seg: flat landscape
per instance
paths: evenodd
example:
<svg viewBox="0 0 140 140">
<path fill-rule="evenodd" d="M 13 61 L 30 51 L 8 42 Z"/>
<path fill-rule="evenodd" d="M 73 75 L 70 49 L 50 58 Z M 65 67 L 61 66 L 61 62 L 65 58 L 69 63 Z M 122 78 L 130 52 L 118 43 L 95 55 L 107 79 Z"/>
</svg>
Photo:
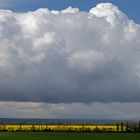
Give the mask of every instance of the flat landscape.
<svg viewBox="0 0 140 140">
<path fill-rule="evenodd" d="M 0 140 L 12 140 L 10 139 L 17 140 L 95 140 L 93 139 L 98 140 L 140 140 L 140 134 L 138 133 L 56 133 L 38 132 L 1 132 L 0 135 Z"/>
</svg>

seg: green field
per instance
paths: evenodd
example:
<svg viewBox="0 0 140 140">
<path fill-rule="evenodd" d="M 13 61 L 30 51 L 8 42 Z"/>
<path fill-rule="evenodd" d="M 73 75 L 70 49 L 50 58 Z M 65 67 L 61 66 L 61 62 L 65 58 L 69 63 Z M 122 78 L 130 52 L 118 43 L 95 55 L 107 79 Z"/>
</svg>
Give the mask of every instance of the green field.
<svg viewBox="0 0 140 140">
<path fill-rule="evenodd" d="M 136 133 L 55 133 L 39 132 L 0 132 L 0 140 L 140 140 L 140 134 Z"/>
</svg>

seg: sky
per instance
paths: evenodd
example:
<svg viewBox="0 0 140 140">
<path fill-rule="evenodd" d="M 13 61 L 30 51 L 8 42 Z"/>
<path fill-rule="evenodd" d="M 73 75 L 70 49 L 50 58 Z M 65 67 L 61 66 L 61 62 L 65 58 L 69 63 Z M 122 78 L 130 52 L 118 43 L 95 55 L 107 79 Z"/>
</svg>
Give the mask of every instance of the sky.
<svg viewBox="0 0 140 140">
<path fill-rule="evenodd" d="M 52 5 L 48 0 L 48 6 L 43 6 L 36 0 L 37 5 L 32 7 L 33 1 L 29 1 L 27 7 L 27 3 L 14 0 L 6 1 L 6 0 L 1 2 L 0 8 L 6 10 L 0 10 L 0 112 L 3 112 L 0 117 L 25 118 L 71 118 L 114 119 L 138 119 L 140 115 L 140 46 L 140 25 L 135 20 L 137 15 L 134 11 L 134 15 L 132 18 L 128 7 L 122 10 L 121 6 L 113 3 L 98 3 L 96 6 L 96 1 L 92 6 L 83 2 L 83 5 L 79 6 L 72 2 L 63 3 L 62 8 L 60 4 L 56 8 L 56 3 Z M 125 10 L 129 13 L 123 11 Z"/>
<path fill-rule="evenodd" d="M 19 11 L 21 12 L 26 11 L 30 11 L 35 10 L 39 8 L 46 8 L 53 10 L 53 9 L 57 10 L 61 10 L 66 8 L 70 6 L 79 8 L 80 10 L 84 11 L 88 11 L 93 7 L 95 7 L 98 3 L 105 2 L 110 2 L 118 6 L 123 12 L 127 14 L 127 16 L 135 21 L 135 22 L 140 23 L 139 12 L 140 12 L 139 9 L 140 1 L 138 0 L 29 0 L 25 1 L 21 0 L 0 0 L 0 8 L 5 9 L 9 9 L 13 11 Z"/>
</svg>

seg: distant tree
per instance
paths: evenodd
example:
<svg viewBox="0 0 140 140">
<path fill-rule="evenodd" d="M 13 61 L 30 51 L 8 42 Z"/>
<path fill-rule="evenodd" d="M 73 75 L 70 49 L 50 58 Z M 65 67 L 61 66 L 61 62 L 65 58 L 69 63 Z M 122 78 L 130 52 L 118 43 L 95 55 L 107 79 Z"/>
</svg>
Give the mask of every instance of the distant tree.
<svg viewBox="0 0 140 140">
<path fill-rule="evenodd" d="M 123 129 L 124 125 L 122 121 L 121 124 L 121 132 L 125 131 Z"/>
<path fill-rule="evenodd" d="M 3 131 L 8 131 L 6 129 L 6 125 L 4 123 L 4 126 Z"/>
<path fill-rule="evenodd" d="M 35 127 L 33 123 L 32 126 L 31 130 L 34 132 L 35 131 Z"/>
<path fill-rule="evenodd" d="M 134 125 L 134 132 L 137 132 L 137 127 L 135 122 Z"/>
<path fill-rule="evenodd" d="M 48 126 L 46 124 L 45 129 L 44 131 L 48 131 Z"/>
<path fill-rule="evenodd" d="M 90 127 L 88 127 L 84 130 L 87 132 L 91 132 L 91 131 Z"/>
<path fill-rule="evenodd" d="M 126 132 L 129 132 L 129 126 L 127 122 L 126 125 Z"/>
<path fill-rule="evenodd" d="M 100 132 L 100 129 L 96 126 L 97 127 L 93 130 L 96 132 Z"/>
<path fill-rule="evenodd" d="M 103 132 L 107 132 L 107 129 L 103 127 L 101 130 Z"/>
<path fill-rule="evenodd" d="M 19 131 L 22 131 L 22 125 L 20 123 L 19 127 Z"/>
<path fill-rule="evenodd" d="M 117 132 L 119 132 L 119 124 L 117 122 Z"/>
</svg>

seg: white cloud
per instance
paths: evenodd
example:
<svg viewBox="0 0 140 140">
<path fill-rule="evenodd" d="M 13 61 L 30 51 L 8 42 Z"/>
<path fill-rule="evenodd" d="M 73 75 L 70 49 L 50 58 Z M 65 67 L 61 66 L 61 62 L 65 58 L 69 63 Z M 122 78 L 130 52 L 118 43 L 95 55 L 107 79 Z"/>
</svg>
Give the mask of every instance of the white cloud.
<svg viewBox="0 0 140 140">
<path fill-rule="evenodd" d="M 68 8 L 61 11 L 61 13 L 68 14 L 66 13 L 73 14 L 74 14 L 80 11 L 78 10 L 80 9 L 76 8 L 68 7 Z"/>
<path fill-rule="evenodd" d="M 114 5 L 110 3 L 101 3 L 99 4 L 94 8 L 91 9 L 90 12 L 91 13 L 98 17 L 103 17 L 105 18 L 107 22 L 111 23 L 113 26 L 120 23 L 121 24 L 127 24 L 128 20 L 127 16 L 122 12 Z"/>
<path fill-rule="evenodd" d="M 51 104 L 32 102 L 0 102 L 0 112 L 2 112 L 0 115 L 1 118 L 9 117 L 10 118 L 58 118 L 66 118 L 71 119 L 69 118 L 88 119 L 115 119 L 133 119 L 138 120 L 140 115 L 140 103 L 121 103 L 117 102 L 107 103 L 101 103 L 97 102 L 87 105 L 88 104 L 76 103 L 66 104 L 62 103 L 56 104 Z"/>
<path fill-rule="evenodd" d="M 139 68 L 140 64 L 139 60 L 140 56 L 139 54 L 140 38 L 140 26 L 136 24 L 131 20 L 114 5 L 107 3 L 106 4 L 102 3 L 88 12 L 82 12 L 75 8 L 70 7 L 62 11 L 50 11 L 47 9 L 38 9 L 37 11 L 25 13 L 14 13 L 10 11 L 1 10 L 0 13 L 0 79 L 0 97 L 1 101 L 22 101 L 35 102 L 62 103 L 80 103 L 107 102 L 140 102 L 140 75 Z"/>
</svg>

